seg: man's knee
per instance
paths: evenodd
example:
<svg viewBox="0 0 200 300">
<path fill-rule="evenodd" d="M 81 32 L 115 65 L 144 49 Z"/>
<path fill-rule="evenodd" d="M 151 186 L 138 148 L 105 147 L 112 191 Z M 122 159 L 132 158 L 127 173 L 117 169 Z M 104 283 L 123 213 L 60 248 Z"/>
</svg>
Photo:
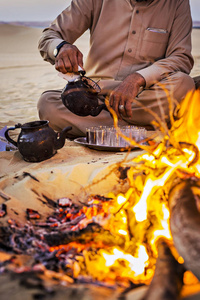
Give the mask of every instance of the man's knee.
<svg viewBox="0 0 200 300">
<path fill-rule="evenodd" d="M 179 102 L 181 102 L 184 98 L 188 92 L 195 89 L 195 84 L 193 78 L 192 78 L 187 74 L 181 72 L 177 72 L 171 76 L 171 80 L 173 81 L 173 98 Z"/>
<path fill-rule="evenodd" d="M 44 91 L 46 92 L 42 93 L 38 101 L 37 106 L 38 112 L 40 119 L 48 119 L 49 115 L 52 115 L 52 111 L 56 112 L 56 106 L 58 103 L 61 97 L 61 91 L 59 90 L 54 90 L 56 91 L 50 90 L 48 91 Z"/>
<path fill-rule="evenodd" d="M 174 112 L 177 102 L 181 102 L 189 91 L 195 88 L 194 80 L 188 75 L 181 72 L 177 72 L 169 76 L 153 86 L 149 89 L 145 90 L 139 95 L 137 99 L 140 105 L 133 103 L 132 106 L 133 116 L 131 120 L 125 118 L 125 121 L 139 125 L 146 125 L 151 124 L 152 121 L 155 120 L 155 115 L 167 122 L 169 121 L 169 106 Z M 171 106 L 170 102 L 168 97 L 173 97 L 172 102 L 175 103 Z"/>
<path fill-rule="evenodd" d="M 38 113 L 41 120 L 43 115 L 44 115 L 46 103 L 47 103 L 47 93 L 43 93 L 40 97 L 38 101 L 37 105 Z"/>
</svg>

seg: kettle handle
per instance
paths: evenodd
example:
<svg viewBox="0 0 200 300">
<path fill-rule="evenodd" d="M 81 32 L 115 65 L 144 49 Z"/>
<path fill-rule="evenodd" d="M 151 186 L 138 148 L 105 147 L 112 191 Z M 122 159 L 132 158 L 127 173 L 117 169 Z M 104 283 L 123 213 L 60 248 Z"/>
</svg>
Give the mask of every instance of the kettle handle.
<svg viewBox="0 0 200 300">
<path fill-rule="evenodd" d="M 4 134 L 7 140 L 15 146 L 17 147 L 17 142 L 12 139 L 9 135 L 8 132 L 11 130 L 15 130 L 17 128 L 21 128 L 21 124 L 19 123 L 14 126 L 16 127 L 11 127 L 6 130 Z"/>
</svg>

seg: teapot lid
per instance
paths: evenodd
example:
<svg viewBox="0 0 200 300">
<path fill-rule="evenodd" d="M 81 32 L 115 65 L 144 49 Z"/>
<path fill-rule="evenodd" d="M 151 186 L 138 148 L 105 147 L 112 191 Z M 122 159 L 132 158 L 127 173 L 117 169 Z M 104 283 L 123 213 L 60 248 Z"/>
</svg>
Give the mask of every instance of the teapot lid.
<svg viewBox="0 0 200 300">
<path fill-rule="evenodd" d="M 64 74 L 60 72 L 59 71 L 58 76 L 68 81 L 69 82 L 73 82 L 80 79 L 81 78 L 80 74 L 77 74 L 69 72 Z"/>
<path fill-rule="evenodd" d="M 78 73 L 76 73 L 68 72 L 64 74 L 60 72 L 59 71 L 58 76 L 68 81 L 69 82 L 73 82 L 77 80 L 80 80 L 82 75 L 83 76 L 84 76 L 86 72 L 79 66 L 78 67 Z"/>
</svg>

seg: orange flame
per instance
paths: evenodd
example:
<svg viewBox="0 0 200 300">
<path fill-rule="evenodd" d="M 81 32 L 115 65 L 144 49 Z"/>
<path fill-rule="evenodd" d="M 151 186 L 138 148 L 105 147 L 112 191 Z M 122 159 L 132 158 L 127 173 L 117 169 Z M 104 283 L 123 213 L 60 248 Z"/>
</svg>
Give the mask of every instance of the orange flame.
<svg viewBox="0 0 200 300">
<path fill-rule="evenodd" d="M 112 211 L 117 219 L 119 228 L 117 233 L 126 236 L 129 245 L 134 241 L 135 245 L 133 253 L 126 252 L 129 246 L 125 245 L 125 251 L 122 251 L 116 248 L 112 249 L 112 253 L 108 253 L 103 250 L 101 252 L 106 261 L 105 266 L 108 267 L 115 266 L 117 261 L 120 259 L 126 260 L 135 276 L 131 275 L 133 280 L 137 280 L 139 274 L 140 276 L 140 281 L 149 281 L 149 274 L 153 275 L 154 267 L 152 261 L 157 257 L 156 242 L 160 237 L 164 237 L 168 239 L 172 242 L 172 238 L 169 227 L 169 220 L 170 216 L 168 208 L 167 197 L 174 178 L 181 174 L 186 173 L 192 176 L 200 177 L 200 166 L 196 149 L 194 144 L 199 148 L 200 146 L 200 121 L 198 109 L 200 97 L 200 91 L 195 91 L 188 93 L 179 110 L 179 119 L 173 122 L 170 132 L 170 136 L 165 136 L 158 146 L 148 153 L 144 153 L 133 160 L 134 166 L 129 169 L 128 176 L 130 187 L 126 193 L 117 195 L 109 194 L 115 201 L 114 209 Z M 146 255 L 136 256 L 136 249 L 142 249 Z M 112 112 L 114 119 L 115 126 L 117 127 L 117 118 L 114 112 Z M 168 147 L 170 141 L 173 145 Z"/>
<path fill-rule="evenodd" d="M 75 247 L 77 251 L 76 260 L 73 264 L 74 277 L 85 274 L 99 280 L 103 280 L 109 282 L 117 280 L 127 282 L 132 281 L 138 283 L 149 283 L 154 274 L 155 264 L 157 256 L 156 241 L 160 238 L 168 239 L 169 244 L 173 244 L 169 223 L 170 215 L 168 207 L 168 195 L 174 179 L 179 175 L 181 178 L 193 176 L 200 178 L 200 168 L 198 152 L 200 145 L 200 120 L 198 111 L 200 96 L 200 91 L 197 91 L 188 93 L 179 110 L 179 119 L 174 122 L 171 114 L 172 127 L 170 131 L 164 130 L 165 135 L 160 143 L 149 147 L 141 146 L 146 152 L 132 160 L 127 175 L 129 186 L 126 192 L 117 194 L 109 193 L 109 200 L 103 201 L 91 197 L 88 202 L 89 206 L 85 206 L 72 218 L 75 218 L 83 213 L 86 217 L 80 221 L 78 225 L 79 229 L 84 228 L 90 223 L 95 222 L 104 228 L 104 230 L 109 231 L 112 244 L 106 243 L 106 233 L 105 240 L 95 240 L 84 244 L 75 242 L 57 247 L 53 247 L 48 250 L 57 252 L 58 257 L 64 250 L 66 252 Z M 113 110 L 114 125 L 117 127 L 117 116 Z M 179 256 L 178 260 L 183 263 L 183 259 Z M 137 142 L 133 141 L 131 143 L 138 146 Z M 76 230 L 76 226 L 72 226 L 72 230 Z"/>
</svg>

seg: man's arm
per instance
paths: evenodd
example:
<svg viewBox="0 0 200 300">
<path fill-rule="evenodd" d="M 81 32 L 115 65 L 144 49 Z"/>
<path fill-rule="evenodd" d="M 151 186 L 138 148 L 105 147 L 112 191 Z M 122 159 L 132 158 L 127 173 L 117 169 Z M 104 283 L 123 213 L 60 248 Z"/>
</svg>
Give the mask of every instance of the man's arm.
<svg viewBox="0 0 200 300">
<path fill-rule="evenodd" d="M 142 87 L 143 88 L 144 88 L 146 83 L 144 77 L 138 73 L 133 73 L 126 77 L 122 83 L 114 90 L 111 92 L 109 100 L 110 105 L 115 111 L 118 117 L 118 119 L 121 119 L 121 116 L 128 117 L 126 118 L 132 117 L 132 108 L 131 110 L 132 101 L 137 95 Z"/>
<path fill-rule="evenodd" d="M 165 58 L 158 60 L 148 67 L 136 72 L 141 74 L 145 79 L 147 88 L 166 77 L 168 74 L 180 71 L 184 73 L 189 74 L 192 68 L 194 63 L 193 58 L 191 54 L 191 41 L 192 21 L 189 2 L 188 0 L 179 0 L 178 3 L 176 13 L 173 24 L 170 34 L 168 45 L 166 52 Z"/>
<path fill-rule="evenodd" d="M 147 88 L 166 77 L 168 74 L 173 73 L 179 71 L 189 74 L 193 66 L 193 59 L 191 53 L 191 40 L 192 22 L 190 10 L 189 1 L 187 0 L 180 0 L 177 6 L 176 15 L 173 24 L 166 53 L 165 58 L 159 60 L 155 62 L 151 65 L 129 76 L 111 93 L 110 98 L 110 103 L 111 107 L 115 110 L 119 118 L 121 118 L 120 114 L 125 117 L 131 117 L 131 105 L 132 101 L 136 96 L 141 87 L 145 87 Z M 119 105 L 124 105 L 124 109 L 119 110 Z"/>
<path fill-rule="evenodd" d="M 48 28 L 45 28 L 39 42 L 38 48 L 43 59 L 53 64 L 57 64 L 55 66 L 57 70 L 66 72 L 67 71 L 74 71 L 74 64 L 80 63 L 82 54 L 76 47 L 72 45 L 86 30 L 91 27 L 92 21 L 93 0 L 73 0 L 70 6 L 65 9 L 51 24 Z M 62 41 L 66 41 L 71 44 L 72 47 L 65 45 L 61 48 L 57 57 L 55 59 L 53 51 Z M 69 56 L 73 55 L 70 61 Z M 66 53 L 63 51 L 66 50 Z"/>
<path fill-rule="evenodd" d="M 55 59 L 55 69 L 60 72 L 64 74 L 68 72 L 78 73 L 78 67 L 81 67 L 84 71 L 83 64 L 83 55 L 78 48 L 74 45 L 67 43 L 62 46 L 58 54 Z"/>
</svg>

